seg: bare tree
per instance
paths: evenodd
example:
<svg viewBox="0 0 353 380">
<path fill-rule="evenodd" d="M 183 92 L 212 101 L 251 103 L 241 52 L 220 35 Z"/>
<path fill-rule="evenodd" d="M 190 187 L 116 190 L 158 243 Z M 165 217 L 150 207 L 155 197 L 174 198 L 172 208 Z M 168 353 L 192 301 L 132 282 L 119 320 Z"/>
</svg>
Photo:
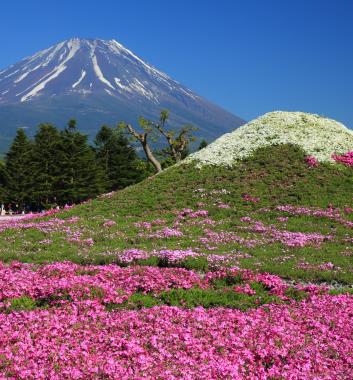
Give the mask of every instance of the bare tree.
<svg viewBox="0 0 353 380">
<path fill-rule="evenodd" d="M 148 121 L 143 118 L 139 118 L 139 124 L 143 131 L 142 133 L 137 132 L 131 125 L 123 122 L 119 123 L 119 127 L 126 130 L 130 135 L 134 141 L 139 141 L 141 144 L 147 159 L 154 167 L 157 173 L 159 173 L 163 170 L 161 164 L 154 155 L 149 145 L 148 139 L 153 131 L 149 125 L 149 121 Z"/>
<path fill-rule="evenodd" d="M 131 125 L 123 122 L 119 124 L 119 127 L 123 129 L 131 136 L 134 141 L 139 141 L 141 144 L 147 159 L 154 167 L 157 173 L 162 172 L 162 166 L 161 164 L 152 151 L 149 144 L 149 140 L 156 142 L 161 135 L 167 140 L 168 148 L 163 150 L 164 154 L 167 150 L 168 153 L 176 163 L 181 161 L 184 153 L 189 143 L 195 140 L 195 138 L 192 134 L 192 132 L 198 129 L 188 125 L 184 126 L 177 132 L 173 130 L 166 130 L 165 125 L 169 117 L 169 112 L 166 110 L 161 110 L 160 115 L 159 122 L 154 122 L 141 117 L 139 119 L 139 126 L 144 131 L 140 133 L 134 129 Z"/>
<path fill-rule="evenodd" d="M 169 117 L 169 112 L 166 110 L 162 110 L 160 113 L 160 118 L 159 123 L 151 123 L 152 127 L 154 127 L 161 135 L 165 137 L 170 151 L 170 154 L 176 163 L 181 161 L 183 153 L 187 147 L 190 142 L 195 141 L 195 137 L 191 134 L 198 129 L 190 125 L 187 125 L 181 128 L 177 133 L 173 130 L 166 131 L 165 124 Z"/>
</svg>

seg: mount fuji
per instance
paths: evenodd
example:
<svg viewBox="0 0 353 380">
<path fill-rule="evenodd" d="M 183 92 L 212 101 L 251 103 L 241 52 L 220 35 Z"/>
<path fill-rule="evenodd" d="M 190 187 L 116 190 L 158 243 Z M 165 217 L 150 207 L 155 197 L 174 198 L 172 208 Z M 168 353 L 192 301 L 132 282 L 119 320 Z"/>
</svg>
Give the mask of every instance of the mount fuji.
<svg viewBox="0 0 353 380">
<path fill-rule="evenodd" d="M 77 119 L 80 129 L 92 137 L 102 124 L 114 125 L 121 120 L 136 124 L 139 115 L 153 119 L 157 118 L 161 109 L 169 109 L 171 116 L 169 126 L 174 127 L 184 124 L 191 124 L 199 128 L 197 134 L 210 141 L 234 129 L 243 124 L 243 120 L 206 100 L 144 61 L 115 40 L 87 39 L 74 38 L 59 43 L 22 60 L 0 72 L 0 150 L 5 150 L 19 127 L 27 128 L 30 135 L 34 134 L 37 124 L 48 121 L 62 128 L 71 117 Z"/>
</svg>

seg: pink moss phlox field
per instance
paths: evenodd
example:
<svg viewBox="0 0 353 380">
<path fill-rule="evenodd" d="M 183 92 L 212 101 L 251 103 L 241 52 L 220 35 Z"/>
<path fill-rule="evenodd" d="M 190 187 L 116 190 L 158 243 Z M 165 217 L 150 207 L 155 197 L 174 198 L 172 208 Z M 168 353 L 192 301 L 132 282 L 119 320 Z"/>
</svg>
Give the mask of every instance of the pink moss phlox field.
<svg viewBox="0 0 353 380">
<path fill-rule="evenodd" d="M 164 249 L 160 250 L 154 250 L 150 252 L 138 249 L 131 249 L 125 250 L 117 253 L 117 258 L 120 263 L 127 264 L 139 260 L 147 259 L 151 257 L 156 257 L 164 260 L 172 264 L 179 263 L 186 259 L 186 258 L 203 256 L 204 254 L 199 253 L 194 251 L 190 249 L 184 250 L 168 250 Z"/>
<path fill-rule="evenodd" d="M 148 251 L 133 248 L 121 251 L 105 253 L 108 255 L 115 257 L 117 262 L 122 265 L 125 265 L 137 262 L 139 260 L 145 260 L 153 257 L 162 260 L 170 265 L 179 265 L 185 260 L 191 258 L 203 257 L 207 260 L 209 267 L 213 269 L 222 268 L 226 266 L 234 266 L 238 264 L 238 259 L 251 257 L 251 255 L 247 253 L 237 252 L 231 252 L 225 255 L 217 254 L 206 254 L 198 249 L 170 250 L 165 249 Z"/>
<path fill-rule="evenodd" d="M 176 217 L 173 223 L 173 227 L 166 226 L 161 229 L 155 229 L 156 224 L 153 222 L 140 222 L 133 224 L 139 229 L 138 236 L 151 239 L 155 238 L 160 239 L 185 236 L 184 228 L 195 225 L 203 227 L 203 235 L 196 240 L 203 244 L 204 248 L 210 251 L 214 250 L 219 245 L 233 243 L 237 243 L 247 248 L 279 242 L 288 247 L 303 247 L 308 245 L 319 247 L 322 242 L 331 240 L 335 237 L 332 235 L 325 235 L 315 232 L 300 232 L 288 231 L 278 228 L 274 225 L 266 225 L 261 221 L 257 221 L 248 216 L 241 217 L 240 222 L 244 225 L 238 225 L 235 228 L 241 231 L 246 231 L 252 233 L 260 234 L 260 237 L 248 237 L 240 236 L 236 233 L 231 231 L 216 231 L 210 228 L 221 224 L 221 222 L 211 219 L 207 210 L 195 210 L 187 208 L 176 212 Z M 288 213 L 292 215 L 305 215 L 329 217 L 349 227 L 353 226 L 353 222 L 343 218 L 340 211 L 332 207 L 325 210 L 296 207 L 289 205 L 284 206 L 277 206 L 274 210 Z M 279 216 L 277 220 L 281 222 L 288 222 L 288 216 Z M 267 212 L 272 210 L 264 208 L 261 212 Z"/>
<path fill-rule="evenodd" d="M 351 207 L 345 207 L 343 211 L 339 208 L 336 208 L 331 205 L 327 209 L 312 208 L 299 206 L 287 205 L 280 205 L 275 208 L 276 211 L 280 211 L 285 212 L 291 215 L 307 215 L 307 216 L 327 218 L 335 221 L 348 227 L 353 227 L 353 222 L 345 219 L 342 214 L 347 214 L 347 215 L 351 213 Z M 268 209 L 262 209 L 262 211 L 271 211 Z"/>
<path fill-rule="evenodd" d="M 210 285 L 216 279 L 221 279 L 226 278 L 230 276 L 238 276 L 243 281 L 248 283 L 243 287 L 238 289 L 243 289 L 242 293 L 244 293 L 244 289 L 250 289 L 246 285 L 252 282 L 262 283 L 270 292 L 270 294 L 277 295 L 283 297 L 285 292 L 288 288 L 288 285 L 278 276 L 267 273 L 258 273 L 248 270 L 237 268 L 232 268 L 228 269 L 222 269 L 214 272 L 210 272 L 205 275 L 204 280 L 207 285 Z M 327 289 L 323 288 L 321 289 L 324 291 Z"/>
<path fill-rule="evenodd" d="M 65 230 L 65 226 L 77 223 L 80 217 L 72 217 L 67 219 L 53 218 L 47 220 L 35 221 L 35 219 L 54 214 L 56 214 L 60 211 L 56 210 L 51 210 L 46 213 L 36 214 L 28 214 L 23 216 L 15 217 L 0 222 L 0 232 L 10 229 L 16 230 L 27 229 L 36 229 L 42 232 L 47 233 L 61 229 Z M 70 227 L 67 227 L 68 234 L 70 234 Z"/>
<path fill-rule="evenodd" d="M 353 360 L 353 331 L 352 327 L 353 297 L 345 295 L 335 296 L 313 296 L 310 300 L 288 305 L 269 305 L 245 312 L 225 308 L 204 309 L 200 307 L 193 309 L 161 306 L 143 310 L 108 312 L 94 301 L 45 310 L 0 314 L 0 371 L 4 378 L 21 379 L 119 379 L 244 379 L 248 380 L 269 379 L 351 379 Z"/>
<path fill-rule="evenodd" d="M 347 166 L 353 166 L 353 151 L 350 151 L 346 153 L 341 155 L 333 154 L 332 157 L 335 161 L 343 164 Z"/>
<path fill-rule="evenodd" d="M 297 268 L 306 270 L 310 271 L 311 270 L 330 271 L 339 271 L 342 269 L 338 266 L 337 266 L 330 262 L 327 262 L 319 264 L 311 264 L 304 262 L 306 261 L 301 261 L 301 262 L 297 264 Z"/>
<path fill-rule="evenodd" d="M 132 267 L 122 268 L 116 265 L 96 266 L 81 266 L 68 262 L 50 264 L 37 267 L 33 265 L 14 262 L 9 266 L 0 263 L 0 309 L 7 306 L 8 300 L 25 296 L 35 299 L 42 299 L 60 297 L 71 302 L 92 298 L 98 299 L 105 304 L 110 302 L 119 303 L 123 302 L 132 294 L 138 291 L 143 292 L 152 292 L 156 293 L 173 288 L 182 288 L 186 289 L 196 286 L 202 286 L 202 280 L 196 273 L 180 268 Z"/>
<path fill-rule="evenodd" d="M 48 300 L 54 303 L 59 300 L 61 304 L 94 299 L 104 304 L 109 303 L 122 303 L 135 292 L 152 293 L 156 294 L 174 288 L 190 289 L 194 287 L 207 288 L 211 286 L 214 280 L 237 276 L 241 279 L 243 285 L 255 282 L 263 284 L 270 294 L 284 298 L 288 285 L 280 277 L 266 273 L 259 273 L 235 267 L 226 269 L 222 269 L 207 273 L 203 276 L 191 271 L 181 268 L 167 268 L 132 266 L 124 268 L 115 265 L 97 266 L 81 266 L 67 262 L 43 265 L 39 266 L 14 262 L 9 266 L 1 264 L 0 269 L 0 310 L 8 307 L 13 299 L 25 296 L 37 300 Z M 177 250 L 174 255 L 171 260 L 179 260 Z"/>
<path fill-rule="evenodd" d="M 268 237 L 289 247 L 303 247 L 307 245 L 315 245 L 317 246 L 324 241 L 327 241 L 333 239 L 333 235 L 323 235 L 319 233 L 313 233 L 295 232 L 277 229 L 276 226 L 272 225 L 267 226 L 262 222 L 253 220 L 249 217 L 244 217 L 240 220 L 251 225 L 248 227 L 242 227 L 241 229 L 253 232 L 265 234 Z M 271 242 L 268 239 L 267 243 Z"/>
<path fill-rule="evenodd" d="M 180 237 L 184 235 L 183 232 L 175 228 L 165 227 L 160 230 L 148 233 L 138 233 L 138 236 L 141 237 L 149 239 L 153 239 L 155 238 L 159 239 L 176 237 Z"/>
<path fill-rule="evenodd" d="M 203 237 L 199 238 L 199 242 L 204 244 L 208 249 L 210 243 L 215 244 L 226 244 L 232 242 L 238 243 L 248 248 L 252 248 L 265 242 L 264 240 L 256 239 L 247 239 L 240 236 L 235 233 L 231 232 L 225 231 L 216 232 L 209 229 L 205 229 Z"/>
</svg>

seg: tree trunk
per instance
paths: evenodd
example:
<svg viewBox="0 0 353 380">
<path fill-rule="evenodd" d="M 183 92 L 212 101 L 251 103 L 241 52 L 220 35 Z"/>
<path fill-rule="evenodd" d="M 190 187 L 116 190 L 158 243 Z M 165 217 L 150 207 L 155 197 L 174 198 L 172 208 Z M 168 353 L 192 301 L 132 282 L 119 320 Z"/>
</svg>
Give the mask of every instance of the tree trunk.
<svg viewBox="0 0 353 380">
<path fill-rule="evenodd" d="M 156 159 L 151 150 L 148 144 L 147 140 L 148 136 L 146 132 L 142 134 L 137 133 L 130 124 L 123 124 L 123 125 L 128 131 L 136 140 L 140 142 L 146 155 L 148 161 L 152 163 L 152 164 L 155 168 L 157 173 L 158 173 L 162 172 L 162 168 L 160 162 Z"/>
<path fill-rule="evenodd" d="M 152 164 L 155 168 L 157 173 L 158 173 L 162 172 L 162 168 L 160 163 L 154 156 L 147 142 L 143 142 L 142 145 L 147 158 Z"/>
</svg>

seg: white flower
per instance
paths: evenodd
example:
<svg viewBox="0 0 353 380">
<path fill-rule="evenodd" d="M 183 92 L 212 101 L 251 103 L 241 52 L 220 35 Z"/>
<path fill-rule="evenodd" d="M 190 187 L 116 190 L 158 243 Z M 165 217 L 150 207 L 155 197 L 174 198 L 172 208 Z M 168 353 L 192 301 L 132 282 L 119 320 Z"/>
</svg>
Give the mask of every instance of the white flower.
<svg viewBox="0 0 353 380">
<path fill-rule="evenodd" d="M 276 111 L 264 115 L 250 122 L 230 133 L 224 135 L 205 148 L 187 157 L 184 162 L 196 162 L 197 166 L 211 165 L 224 166 L 232 166 L 236 160 L 242 159 L 249 156 L 258 148 L 271 145 L 285 144 L 289 143 L 298 145 L 309 155 L 315 156 L 319 162 L 333 162 L 332 157 L 333 153 L 341 154 L 353 150 L 353 132 L 337 121 L 316 115 L 300 112 L 286 112 Z"/>
</svg>

